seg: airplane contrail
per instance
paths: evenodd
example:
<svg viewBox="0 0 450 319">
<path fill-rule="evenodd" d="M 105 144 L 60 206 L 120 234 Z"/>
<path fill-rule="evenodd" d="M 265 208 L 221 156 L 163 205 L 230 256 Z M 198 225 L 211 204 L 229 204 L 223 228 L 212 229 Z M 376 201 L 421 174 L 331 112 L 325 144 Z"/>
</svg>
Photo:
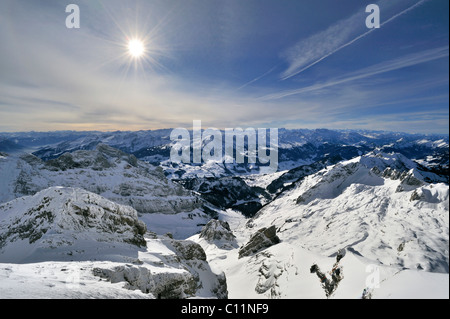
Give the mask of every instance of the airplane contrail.
<svg viewBox="0 0 450 319">
<path fill-rule="evenodd" d="M 285 80 L 301 73 L 315 65 L 330 56 L 344 48 L 365 37 L 377 29 L 370 29 L 370 30 L 362 34 L 348 42 L 342 45 L 336 49 L 325 55 L 307 66 L 296 72 L 282 77 L 282 80 Z M 390 22 L 412 10 L 430 0 L 422 0 L 417 3 L 397 14 L 380 24 L 380 28 L 381 27 Z"/>
</svg>

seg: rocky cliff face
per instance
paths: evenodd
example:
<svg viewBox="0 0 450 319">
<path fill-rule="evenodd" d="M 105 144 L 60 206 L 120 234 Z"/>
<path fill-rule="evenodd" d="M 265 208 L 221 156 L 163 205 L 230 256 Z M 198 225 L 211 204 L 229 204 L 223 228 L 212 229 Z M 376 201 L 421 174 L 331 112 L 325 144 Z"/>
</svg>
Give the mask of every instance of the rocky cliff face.
<svg viewBox="0 0 450 319">
<path fill-rule="evenodd" d="M 137 211 L 131 207 L 115 203 L 96 194 L 77 188 L 52 187 L 27 197 L 22 197 L 0 205 L 0 264 L 28 265 L 29 273 L 34 273 L 32 282 L 39 282 L 40 287 L 55 286 L 66 295 L 71 295 L 73 285 L 61 284 L 61 279 L 52 281 L 53 276 L 45 275 L 47 268 L 62 275 L 70 269 L 77 269 L 82 265 L 80 271 L 76 271 L 77 282 L 91 282 L 84 292 L 87 294 L 99 284 L 91 280 L 92 275 L 113 283 L 123 283 L 122 287 L 129 290 L 138 290 L 143 294 L 155 298 L 171 299 L 196 297 L 213 298 L 224 298 L 228 297 L 226 278 L 224 273 L 213 273 L 206 259 L 206 255 L 201 246 L 194 242 L 174 239 L 170 236 L 159 236 L 148 231 L 145 224 L 139 220 Z M 33 285 L 29 292 L 36 296 L 47 297 Z M 8 291 L 25 289 L 20 283 L 15 283 Z M 7 279 L 15 276 L 14 271 L 9 267 Z"/>
<path fill-rule="evenodd" d="M 137 160 L 133 155 L 127 154 L 100 143 L 94 151 L 77 151 L 73 153 L 66 153 L 55 159 L 39 164 L 37 157 L 31 162 L 31 155 L 27 156 L 26 160 L 32 167 L 31 173 L 23 170 L 18 181 L 22 189 L 28 189 L 28 193 L 35 191 L 41 187 L 59 182 L 63 186 L 78 186 L 92 192 L 100 194 L 114 201 L 124 204 L 133 206 L 139 213 L 163 213 L 172 214 L 184 211 L 191 211 L 202 206 L 200 199 L 179 185 L 168 181 L 161 169 Z M 47 183 L 38 182 L 39 177 L 47 180 Z"/>
<path fill-rule="evenodd" d="M 0 205 L 0 262 L 20 262 L 40 260 L 45 260 L 47 254 L 51 254 L 53 259 L 61 260 L 84 259 L 97 254 L 107 254 L 112 253 L 110 248 L 115 245 L 128 252 L 132 253 L 146 246 L 144 235 L 147 229 L 145 224 L 138 219 L 137 213 L 133 208 L 114 203 L 95 194 L 79 189 L 71 188 L 53 187 L 40 192 L 33 196 L 20 198 L 4 204 Z M 95 243 L 95 249 L 87 243 Z M 19 246 L 23 249 L 17 250 Z"/>
<path fill-rule="evenodd" d="M 160 260 L 159 265 L 170 269 L 166 271 L 156 270 L 143 262 L 137 264 L 128 264 L 106 268 L 97 267 L 92 270 L 94 275 L 107 280 L 112 283 L 124 283 L 124 289 L 135 290 L 137 289 L 146 294 L 151 294 L 157 299 L 179 299 L 197 297 L 210 297 L 221 299 L 226 299 L 228 295 L 225 273 L 216 274 L 212 272 L 206 260 L 206 254 L 200 245 L 190 241 L 185 241 L 173 240 L 171 237 L 153 237 L 156 242 L 149 241 L 149 252 L 154 244 L 163 244 L 166 248 L 172 252 L 159 256 Z"/>
</svg>

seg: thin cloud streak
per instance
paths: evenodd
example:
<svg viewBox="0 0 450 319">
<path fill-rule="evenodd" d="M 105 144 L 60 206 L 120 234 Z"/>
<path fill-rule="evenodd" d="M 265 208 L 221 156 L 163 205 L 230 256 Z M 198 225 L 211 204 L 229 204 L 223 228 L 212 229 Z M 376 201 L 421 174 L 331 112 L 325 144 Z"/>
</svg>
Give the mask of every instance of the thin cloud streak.
<svg viewBox="0 0 450 319">
<path fill-rule="evenodd" d="M 279 99 L 294 95 L 311 92 L 365 78 L 412 66 L 447 57 L 449 56 L 449 46 L 445 46 L 437 48 L 423 51 L 418 53 L 410 54 L 400 58 L 377 64 L 371 66 L 349 74 L 342 78 L 338 78 L 322 83 L 316 84 L 298 89 L 285 91 L 279 93 L 271 94 L 258 98 L 261 100 L 272 100 Z"/>
<path fill-rule="evenodd" d="M 275 66 L 271 68 L 271 69 L 260 76 L 257 77 L 241 86 L 237 89 L 238 91 L 258 81 L 271 73 L 275 70 L 277 66 Z"/>
<path fill-rule="evenodd" d="M 322 0 L 325 7 L 333 8 L 340 17 L 350 17 L 339 22 L 342 30 L 332 21 L 328 37 L 320 38 L 320 32 L 309 43 L 311 50 L 304 60 L 299 60 L 299 39 L 306 41 L 311 34 L 331 24 L 318 16 L 308 15 L 309 5 L 302 5 L 298 12 L 287 12 L 286 6 L 274 0 L 266 7 L 257 0 L 246 1 L 246 10 L 231 10 L 223 22 L 213 18 L 223 16 L 212 2 L 194 1 L 188 6 L 181 0 L 169 4 L 159 1 L 101 1 L 108 5 L 108 12 L 94 1 L 78 0 L 83 12 L 81 30 L 68 30 L 64 23 L 64 4 L 40 4 L 32 0 L 1 0 L 0 8 L 14 8 L 13 15 L 7 10 L 0 10 L 0 37 L 5 45 L 0 47 L 0 131 L 57 130 L 63 129 L 88 130 L 132 130 L 177 127 L 191 127 L 193 119 L 201 119 L 204 127 L 276 127 L 277 123 L 295 123 L 296 127 L 309 125 L 313 127 L 358 125 L 372 127 L 383 124 L 378 119 L 381 113 L 392 119 L 409 110 L 418 116 L 407 118 L 417 124 L 423 116 L 422 129 L 440 132 L 448 128 L 448 114 L 441 110 L 448 107 L 448 89 L 448 71 L 442 66 L 449 66 L 442 58 L 448 57 L 448 31 L 443 25 L 445 19 L 438 14 L 439 1 L 429 2 L 420 23 L 412 25 L 409 19 L 398 19 L 399 30 L 393 36 L 388 32 L 377 33 L 383 41 L 394 44 L 388 53 L 397 55 L 382 59 L 373 46 L 352 46 L 340 53 L 368 57 L 355 61 L 347 60 L 335 67 L 332 62 L 327 73 L 304 72 L 300 82 L 279 80 L 288 60 L 295 72 L 367 33 L 364 23 L 366 16 L 361 3 L 344 6 L 332 0 Z M 127 57 L 125 33 L 133 35 L 135 31 L 152 40 L 149 46 L 150 60 L 144 65 L 136 64 Z M 392 17 L 385 24 L 419 5 L 428 0 L 376 0 L 382 7 L 383 18 Z M 280 14 L 280 18 L 271 20 L 274 24 L 293 14 L 274 29 L 265 19 L 253 17 L 255 6 L 261 7 L 261 12 L 270 17 Z M 435 123 L 424 115 L 434 111 L 442 111 L 444 115 L 435 117 Z M 293 48 L 288 57 L 279 56 L 280 47 Z M 412 69 L 397 70 L 429 61 L 435 62 Z M 300 27 L 288 29 L 293 21 Z M 320 52 L 313 50 L 321 42 Z M 223 31 L 221 25 L 232 28 Z M 136 7 L 140 15 L 136 21 Z M 301 93 L 293 98 L 281 99 Z M 421 10 L 414 10 L 421 17 Z M 140 21 L 139 29 L 134 25 Z"/>
<path fill-rule="evenodd" d="M 377 29 L 370 29 L 370 30 L 356 37 L 350 41 L 334 49 L 317 59 L 313 62 L 303 67 L 300 67 L 305 64 L 299 64 L 298 62 L 293 62 L 298 65 L 295 68 L 291 65 L 282 75 L 281 79 L 286 80 L 303 72 L 315 65 L 319 63 L 330 56 L 347 47 L 359 40 L 365 37 Z M 343 29 L 342 25 L 351 25 L 355 23 L 354 20 L 362 18 L 358 13 L 350 18 L 329 28 L 325 32 L 321 32 L 319 37 L 316 35 L 312 36 L 308 41 L 312 39 L 317 37 L 320 42 L 317 43 L 316 46 L 323 46 L 323 37 L 329 38 L 331 34 L 337 34 L 339 29 Z M 381 27 L 393 21 L 399 17 L 405 14 L 421 5 L 430 0 L 422 0 L 417 3 L 411 6 L 380 24 L 380 28 Z M 319 53 L 323 54 L 325 50 L 313 48 L 309 50 L 313 50 L 314 52 L 319 51 Z M 345 41 L 345 35 L 349 32 L 343 32 L 341 36 L 341 40 L 339 42 Z M 300 58 L 302 60 L 304 59 Z"/>
</svg>

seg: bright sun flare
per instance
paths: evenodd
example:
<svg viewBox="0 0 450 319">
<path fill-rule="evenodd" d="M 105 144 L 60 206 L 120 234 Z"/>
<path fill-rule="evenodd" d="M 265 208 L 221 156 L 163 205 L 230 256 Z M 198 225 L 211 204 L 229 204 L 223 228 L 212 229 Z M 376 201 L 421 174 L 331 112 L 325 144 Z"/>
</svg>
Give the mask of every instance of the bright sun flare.
<svg viewBox="0 0 450 319">
<path fill-rule="evenodd" d="M 132 57 L 137 58 L 141 57 L 145 52 L 145 47 L 142 41 L 141 41 L 137 39 L 132 39 L 134 40 L 130 40 L 128 44 L 128 48 L 129 52 Z"/>
</svg>

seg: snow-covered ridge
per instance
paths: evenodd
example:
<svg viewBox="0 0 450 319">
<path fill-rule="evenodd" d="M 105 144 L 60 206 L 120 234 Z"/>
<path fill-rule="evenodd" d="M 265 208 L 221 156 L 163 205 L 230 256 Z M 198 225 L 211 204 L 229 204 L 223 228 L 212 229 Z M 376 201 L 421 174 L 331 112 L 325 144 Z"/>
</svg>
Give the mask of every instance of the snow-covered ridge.
<svg viewBox="0 0 450 319">
<path fill-rule="evenodd" d="M 260 173 L 257 165 L 245 165 L 206 163 L 199 165 L 187 165 L 175 166 L 169 161 L 172 142 L 170 138 L 171 129 L 164 130 L 128 132 L 71 132 L 23 133 L 0 133 L 0 151 L 12 152 L 25 151 L 34 151 L 35 155 L 45 160 L 57 158 L 67 152 L 73 153 L 78 150 L 94 150 L 98 144 L 105 144 L 131 154 L 142 160 L 157 165 L 162 165 L 171 178 L 203 176 L 219 176 L 244 175 Z M 409 134 L 405 133 L 351 130 L 303 129 L 283 129 L 279 128 L 279 171 L 288 170 L 301 165 L 308 165 L 331 156 L 339 156 L 343 159 L 349 159 L 377 149 L 399 152 L 414 160 L 421 161 L 424 165 L 448 167 L 449 162 L 448 155 L 448 135 Z M 426 158 L 433 158 L 429 162 Z"/>
<path fill-rule="evenodd" d="M 180 185 L 168 180 L 160 168 L 138 160 L 133 156 L 100 143 L 94 151 L 77 151 L 73 153 L 67 153 L 55 159 L 45 162 L 32 155 L 10 156 L 0 161 L 0 174 L 2 178 L 0 185 L 0 202 L 5 202 L 21 196 L 31 195 L 52 186 L 78 187 L 97 194 L 121 204 L 132 206 L 140 215 L 151 214 L 160 214 L 160 219 L 169 214 L 191 214 L 191 235 L 201 229 L 197 224 L 205 224 L 210 218 L 203 208 L 207 203 L 194 193 L 185 189 Z M 180 237 L 186 234 L 178 234 L 174 231 L 174 235 Z M 159 229 L 151 229 L 155 231 L 159 233 Z"/>
<path fill-rule="evenodd" d="M 46 253 L 51 251 L 51 260 L 65 260 L 84 259 L 90 256 L 101 255 L 104 247 L 105 255 L 115 245 L 134 251 L 146 245 L 143 235 L 147 231 L 144 223 L 138 220 L 137 212 L 133 208 L 114 203 L 99 196 L 81 189 L 56 187 L 51 187 L 32 196 L 19 198 L 7 203 L 0 205 L 0 261 L 7 262 L 47 261 Z M 97 242 L 97 246 L 93 251 L 91 245 Z"/>
<path fill-rule="evenodd" d="M 0 298 L 108 298 L 121 297 L 146 298 L 186 298 L 193 297 L 216 298 L 227 298 L 226 277 L 222 274 L 212 272 L 207 262 L 205 253 L 199 245 L 193 242 L 173 239 L 170 235 L 160 237 L 147 231 L 144 223 L 138 219 L 138 214 L 133 208 L 114 203 L 98 195 L 76 188 L 51 187 L 32 196 L 19 198 L 7 203 L 0 205 L 0 281 L 1 285 Z M 29 277 L 26 282 L 17 278 Z"/>
<path fill-rule="evenodd" d="M 264 207 L 248 224 L 254 228 L 267 227 L 274 224 L 278 227 L 281 239 L 286 238 L 289 242 L 301 240 L 303 246 L 325 255 L 332 255 L 338 247 L 351 249 L 361 255 L 378 263 L 437 272 L 448 272 L 449 267 L 448 254 L 448 241 L 449 225 L 448 221 L 449 193 L 448 185 L 441 183 L 427 183 L 414 167 L 412 162 L 395 154 L 380 154 L 376 156 L 361 157 L 331 166 L 305 178 L 292 189 Z"/>
<path fill-rule="evenodd" d="M 245 220 L 230 212 L 220 217 L 229 224 L 239 246 L 243 247 L 261 229 L 275 228 L 280 242 L 256 253 L 239 258 L 239 249 L 226 249 L 223 241 L 218 244 L 196 235 L 191 238 L 203 246 L 212 268 L 226 273 L 231 298 L 352 298 L 448 298 L 449 246 L 449 184 L 439 182 L 441 176 L 429 172 L 404 156 L 394 153 L 373 152 L 353 159 L 312 171 L 308 174 L 301 174 L 271 202 L 263 207 L 253 218 Z M 312 265 L 317 265 L 323 278 L 311 272 Z M 344 251 L 345 255 L 337 266 L 336 257 L 339 251 Z M 332 291 L 328 289 L 334 283 L 338 283 Z M 334 273 L 336 268 L 340 271 L 339 276 Z M 333 275 L 337 275 L 338 281 L 333 281 Z"/>
<path fill-rule="evenodd" d="M 41 151 L 46 162 L 35 156 L 0 153 L 0 263 L 0 297 L 91 297 L 176 298 L 197 297 L 222 298 L 227 295 L 232 298 L 317 298 L 448 297 L 449 191 L 445 166 L 448 161 L 448 139 L 443 138 L 369 132 L 339 132 L 324 130 L 281 130 L 280 167 L 287 170 L 270 175 L 245 175 L 253 172 L 238 166 L 211 165 L 174 167 L 164 166 L 168 143 L 156 145 L 166 137 L 148 144 L 138 138 L 151 136 L 142 131 L 133 138 L 128 133 L 88 134 Z M 256 242 L 253 249 L 241 250 L 255 241 L 257 234 L 268 230 L 276 236 L 276 240 L 267 246 L 264 236 L 260 245 Z M 251 204 L 258 214 L 247 220 L 236 209 Z M 128 154 L 105 144 L 137 149 L 150 146 L 134 154 Z M 366 280 L 375 273 L 379 275 L 380 288 L 371 287 Z M 156 167 L 137 158 L 158 157 L 163 166 Z M 219 211 L 206 200 L 216 201 L 225 211 Z M 195 177 L 174 182 L 166 178 L 165 173 L 174 179 Z M 179 240 L 199 232 L 207 222 L 202 232 L 186 240 Z M 338 252 L 343 252 L 343 259 L 337 260 Z M 204 174 L 210 178 L 198 178 Z"/>
</svg>

